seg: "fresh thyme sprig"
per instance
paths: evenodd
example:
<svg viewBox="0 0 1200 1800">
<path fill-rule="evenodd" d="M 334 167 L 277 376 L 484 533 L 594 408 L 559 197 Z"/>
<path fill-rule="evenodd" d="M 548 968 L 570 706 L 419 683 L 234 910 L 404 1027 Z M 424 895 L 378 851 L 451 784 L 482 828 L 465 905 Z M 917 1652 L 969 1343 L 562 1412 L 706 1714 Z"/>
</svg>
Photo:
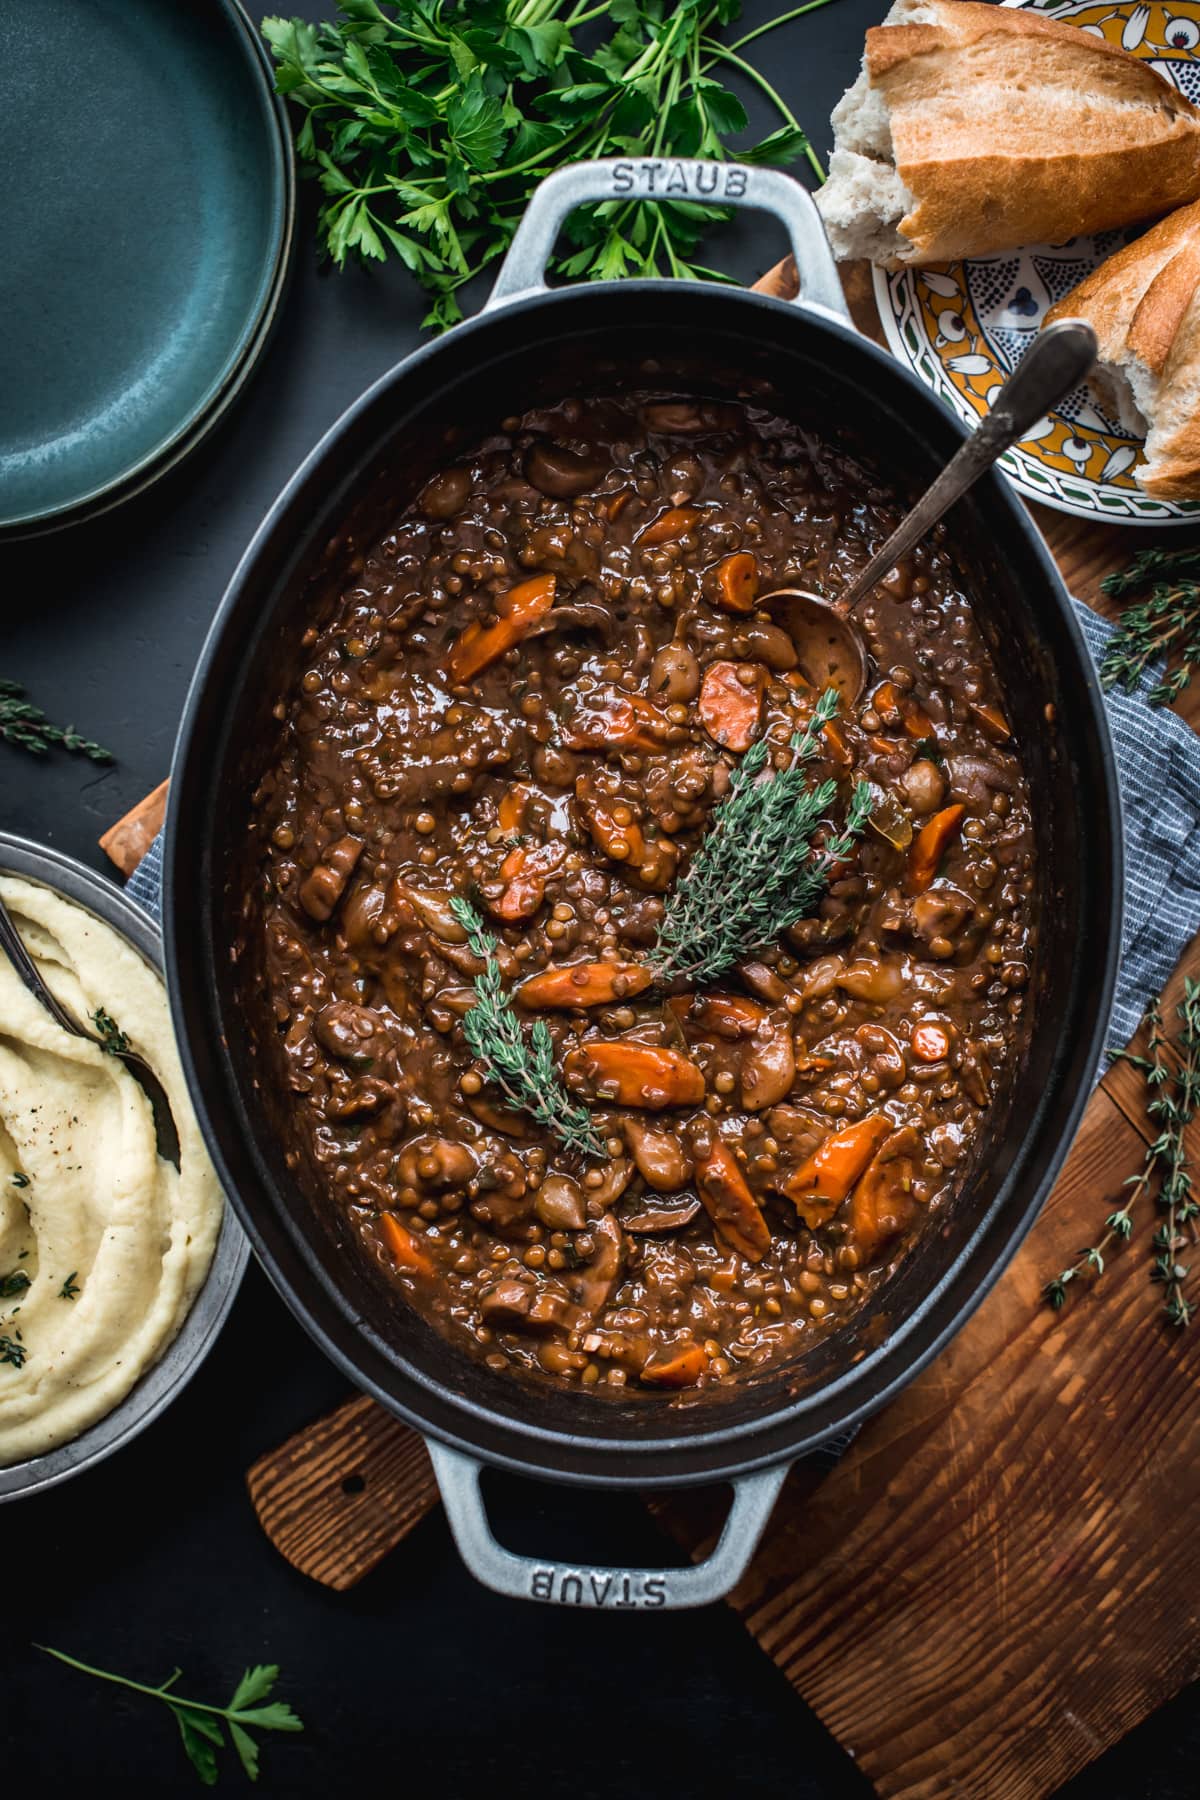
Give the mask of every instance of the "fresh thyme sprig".
<svg viewBox="0 0 1200 1800">
<path fill-rule="evenodd" d="M 5 1334 L 0 1336 L 0 1365 L 8 1365 L 17 1370 L 22 1369 L 28 1357 L 28 1350 L 21 1338 L 20 1330 L 16 1330 L 12 1336 Z"/>
<path fill-rule="evenodd" d="M 1151 1239 L 1156 1253 L 1150 1278 L 1165 1289 L 1163 1313 L 1171 1325 L 1181 1328 L 1189 1323 L 1196 1306 L 1183 1290 L 1190 1268 L 1179 1260 L 1180 1251 L 1197 1240 L 1192 1220 L 1200 1213 L 1200 1206 L 1194 1198 L 1185 1136 L 1200 1104 L 1200 981 L 1188 980 L 1178 1014 L 1182 1025 L 1175 1044 L 1177 1062 L 1156 1000 L 1147 1011 L 1148 1042 L 1145 1056 L 1126 1051 L 1110 1052 L 1111 1060 L 1126 1060 L 1142 1071 L 1148 1090 L 1147 1115 L 1160 1127 L 1157 1137 L 1147 1146 L 1141 1170 L 1127 1180 L 1128 1198 L 1105 1220 L 1105 1230 L 1096 1244 L 1080 1251 L 1076 1259 L 1045 1287 L 1044 1298 L 1057 1309 L 1065 1303 L 1068 1284 L 1088 1270 L 1097 1278 L 1104 1273 L 1106 1254 L 1113 1245 L 1128 1242 L 1133 1232 L 1133 1213 L 1147 1193 L 1153 1193 L 1165 1216 Z"/>
<path fill-rule="evenodd" d="M 50 1646 L 34 1646 L 73 1669 L 166 1703 L 178 1723 L 185 1750 L 204 1786 L 215 1786 L 219 1777 L 215 1750 L 226 1747 L 221 1723 L 228 1727 L 231 1740 L 247 1776 L 254 1782 L 259 1773 L 259 1748 L 252 1731 L 302 1732 L 304 1725 L 288 1703 L 277 1700 L 266 1703 L 280 1674 L 277 1664 L 247 1668 L 227 1705 L 220 1707 L 185 1699 L 171 1691 L 181 1672 L 178 1668 L 157 1688 L 86 1664 Z"/>
<path fill-rule="evenodd" d="M 583 1156 L 601 1158 L 606 1154 L 585 1107 L 575 1104 L 566 1091 L 553 1060 L 553 1043 L 545 1020 L 537 1019 L 527 1038 L 510 1000 L 503 990 L 495 940 L 484 928 L 479 913 L 458 895 L 449 902 L 454 915 L 467 934 L 470 950 L 485 966 L 475 981 L 475 1003 L 463 1019 L 464 1036 L 486 1079 L 499 1088 L 507 1107 L 528 1113 L 540 1126 L 552 1132 L 565 1146 Z"/>
<path fill-rule="evenodd" d="M 1102 685 L 1133 691 L 1148 671 L 1163 659 L 1172 665 L 1146 695 L 1150 706 L 1168 705 L 1188 686 L 1200 661 L 1200 546 L 1178 550 L 1152 549 L 1139 553 L 1126 568 L 1105 578 L 1101 590 L 1111 598 L 1150 594 L 1124 610 L 1121 621 L 1107 645 L 1101 671 Z"/>
<path fill-rule="evenodd" d="M 130 1047 L 128 1036 L 123 1032 L 114 1018 L 103 1007 L 99 1007 L 89 1016 L 100 1038 L 100 1046 L 105 1052 L 115 1056 L 122 1056 L 128 1052 Z"/>
<path fill-rule="evenodd" d="M 22 1270 L 11 1270 L 8 1274 L 0 1276 L 0 1299 L 8 1299 L 13 1298 L 29 1289 L 31 1285 L 30 1277 Z"/>
<path fill-rule="evenodd" d="M 686 873 L 667 897 L 664 915 L 649 961 L 658 981 L 708 982 L 750 953 L 769 944 L 813 907 L 823 890 L 830 868 L 848 853 L 870 814 L 872 800 L 866 784 L 859 783 L 853 792 L 844 825 L 815 858 L 810 856 L 814 831 L 837 797 L 833 779 L 812 786 L 806 770 L 818 753 L 820 732 L 838 711 L 838 692 L 830 687 L 821 694 L 809 724 L 791 737 L 791 761 L 771 776 L 764 773 L 769 746 L 762 738 L 745 754 L 733 775 L 730 788 Z"/>
<path fill-rule="evenodd" d="M 824 173 L 805 133 L 775 86 L 740 53 L 767 31 L 829 2 L 809 0 L 728 44 L 715 35 L 740 13 L 736 0 L 453 0 L 338 0 L 339 20 L 314 25 L 299 19 L 266 18 L 261 28 L 276 62 L 276 87 L 303 110 L 297 153 L 326 195 L 317 222 L 322 243 L 336 265 L 398 257 L 435 301 L 424 323 L 443 330 L 462 317 L 456 290 L 507 249 L 533 189 L 548 173 L 568 163 L 602 156 L 724 159 L 748 120 L 742 102 L 715 78 L 717 68 L 734 68 L 766 97 L 782 121 L 764 140 L 736 151 L 739 160 L 780 165 L 805 155 L 819 180 Z M 616 199 L 579 211 L 566 228 L 573 249 L 554 263 L 559 274 L 596 279 L 627 275 L 713 276 L 693 258 L 703 230 L 726 212 L 686 196 L 663 203 Z M 578 35 L 582 26 L 594 45 L 585 52 Z"/>
<path fill-rule="evenodd" d="M 71 725 L 62 727 L 49 720 L 41 709 L 25 698 L 25 690 L 12 680 L 0 680 L 0 740 L 38 755 L 44 755 L 56 746 L 83 755 L 96 762 L 107 763 L 114 761 L 112 753 L 100 745 L 79 735 Z"/>
</svg>

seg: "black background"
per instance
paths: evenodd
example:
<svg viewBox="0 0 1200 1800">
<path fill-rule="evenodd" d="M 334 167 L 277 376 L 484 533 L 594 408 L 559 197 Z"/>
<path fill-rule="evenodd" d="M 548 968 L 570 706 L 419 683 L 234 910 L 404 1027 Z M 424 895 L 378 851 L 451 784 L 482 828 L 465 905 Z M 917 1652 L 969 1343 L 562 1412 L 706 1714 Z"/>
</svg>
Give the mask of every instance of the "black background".
<svg viewBox="0 0 1200 1800">
<path fill-rule="evenodd" d="M 197 1791 L 166 1711 L 59 1667 L 31 1647 L 44 1642 L 141 1680 L 157 1681 L 179 1663 L 192 1697 L 223 1701 L 246 1662 L 281 1662 L 282 1689 L 308 1723 L 304 1737 L 266 1739 L 262 1790 L 303 1796 L 356 1786 L 413 1796 L 530 1790 L 557 1797 L 787 1794 L 791 1800 L 852 1800 L 873 1790 L 724 1606 L 676 1616 L 585 1615 L 502 1600 L 478 1588 L 460 1565 L 441 1515 L 429 1517 L 373 1578 L 338 1597 L 294 1574 L 260 1534 L 242 1485 L 246 1466 L 348 1391 L 253 1268 L 220 1344 L 176 1406 L 132 1447 L 73 1484 L 4 1510 L 0 1718 L 9 1747 L 3 1778 L 27 1794 L 92 1793 L 112 1782 L 131 1794 Z M 105 868 L 96 836 L 165 775 L 190 671 L 227 579 L 260 517 L 302 456 L 359 391 L 417 344 L 425 301 L 399 268 L 335 276 L 316 267 L 313 192 L 303 189 L 296 268 L 277 333 L 250 387 L 212 442 L 147 495 L 101 520 L 50 539 L 0 547 L 0 674 L 20 680 L 49 711 L 113 748 L 114 768 L 60 756 L 40 765 L 0 745 L 0 824 Z M 639 1502 L 501 1480 L 489 1490 L 500 1534 L 520 1548 L 638 1562 L 671 1558 Z M 826 156 L 829 109 L 856 72 L 863 28 L 880 17 L 882 0 L 837 0 L 752 47 Z M 1200 1700 L 1189 1690 L 1062 1791 L 1071 1800 L 1172 1800 L 1196 1794 L 1200 1754 Z M 729 228 L 709 257 L 748 282 L 783 253 L 779 229 L 758 219 Z M 750 0 L 742 30 L 764 21 L 783 4 Z M 776 123 L 746 90 L 757 129 Z M 315 20 L 333 0 L 308 0 L 297 9 Z"/>
</svg>

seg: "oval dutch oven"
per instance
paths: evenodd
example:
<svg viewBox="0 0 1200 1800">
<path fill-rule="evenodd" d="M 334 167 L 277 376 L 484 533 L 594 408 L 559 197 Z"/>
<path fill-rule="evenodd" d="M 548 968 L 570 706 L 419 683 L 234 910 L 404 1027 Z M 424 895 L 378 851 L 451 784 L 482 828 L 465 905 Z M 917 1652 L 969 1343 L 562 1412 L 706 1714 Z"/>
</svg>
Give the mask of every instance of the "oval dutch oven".
<svg viewBox="0 0 1200 1800">
<path fill-rule="evenodd" d="M 452 456 L 453 437 L 578 387 L 622 386 L 653 362 L 656 381 L 711 394 L 769 395 L 775 408 L 847 435 L 902 492 L 927 482 L 961 443 L 965 429 L 916 378 L 853 329 L 815 206 L 797 182 L 775 170 L 713 164 L 615 161 L 580 165 L 552 176 L 536 193 L 482 315 L 408 357 L 367 391 L 316 446 L 267 515 L 234 576 L 209 636 L 188 700 L 174 767 L 166 851 L 165 946 L 176 1024 L 195 1104 L 225 1186 L 268 1273 L 299 1320 L 349 1378 L 426 1436 L 458 1548 L 479 1579 L 505 1594 L 594 1605 L 691 1606 L 723 1596 L 744 1570 L 793 1460 L 862 1422 L 928 1362 L 987 1294 L 1038 1212 L 1079 1120 L 1101 1055 L 1116 968 L 1122 888 L 1118 793 L 1112 751 L 1096 677 L 1059 578 L 1030 515 L 996 472 L 951 513 L 946 530 L 996 660 L 1032 789 L 1040 873 L 1040 933 L 1028 1050 L 993 1110 L 963 1192 L 862 1313 L 795 1363 L 696 1397 L 588 1395 L 493 1372 L 379 1287 L 319 1214 L 284 1154 L 286 1096 L 261 1091 L 230 952 L 250 874 L 243 863 L 249 800 L 269 753 L 271 700 L 296 668 L 297 642 L 310 611 L 344 585 L 336 545 L 349 520 L 357 542 L 368 542 L 431 471 Z M 581 202 L 683 195 L 774 212 L 788 227 L 802 286 L 796 303 L 714 285 L 633 280 L 548 291 L 543 274 L 563 219 Z M 531 1560 L 502 1549 L 490 1531 L 479 1485 L 483 1464 L 562 1483 L 639 1490 L 731 1481 L 733 1503 L 715 1553 L 692 1569 L 618 1570 Z"/>
</svg>

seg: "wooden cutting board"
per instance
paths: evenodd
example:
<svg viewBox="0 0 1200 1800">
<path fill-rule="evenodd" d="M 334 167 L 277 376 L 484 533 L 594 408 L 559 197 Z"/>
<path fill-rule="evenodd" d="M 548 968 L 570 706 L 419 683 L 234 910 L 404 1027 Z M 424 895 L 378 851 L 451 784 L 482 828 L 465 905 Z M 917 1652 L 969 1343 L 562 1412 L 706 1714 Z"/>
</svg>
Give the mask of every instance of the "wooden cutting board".
<svg viewBox="0 0 1200 1800">
<path fill-rule="evenodd" d="M 731 1601 L 757 1640 L 889 1800 L 1041 1800 L 1200 1672 L 1200 1537 L 1193 1525 L 1200 1494 L 1200 1325 L 1174 1336 L 1156 1326 L 1145 1220 L 1093 1290 L 1079 1282 L 1062 1316 L 1040 1303 L 1043 1282 L 1096 1236 L 1125 1177 L 1137 1169 L 1150 1134 L 1137 1074 L 1121 1064 L 1104 1078 L 1047 1208 L 1001 1283 L 940 1358 L 864 1431 L 831 1475 L 800 1469 L 787 1484 L 755 1562 Z M 293 1565 L 335 1589 L 360 1581 L 439 1500 L 421 1439 L 360 1395 L 256 1463 L 246 1479 L 261 1525 Z M 1070 589 L 1103 611 L 1098 581 L 1136 547 L 1129 533 L 1034 509 Z M 700 1490 L 651 1502 L 666 1529 L 693 1554 L 703 1554 L 725 1504 L 722 1493 Z M 162 789 L 103 840 L 128 873 L 162 819 Z M 846 285 L 860 327 L 879 335 L 868 280 L 853 269 Z M 1184 956 L 1168 998 L 1177 999 L 1185 972 L 1200 976 L 1200 939 Z M 758 285 L 774 293 L 794 292 L 795 274 L 783 263 Z M 1179 708 L 1200 727 L 1200 693 Z"/>
</svg>

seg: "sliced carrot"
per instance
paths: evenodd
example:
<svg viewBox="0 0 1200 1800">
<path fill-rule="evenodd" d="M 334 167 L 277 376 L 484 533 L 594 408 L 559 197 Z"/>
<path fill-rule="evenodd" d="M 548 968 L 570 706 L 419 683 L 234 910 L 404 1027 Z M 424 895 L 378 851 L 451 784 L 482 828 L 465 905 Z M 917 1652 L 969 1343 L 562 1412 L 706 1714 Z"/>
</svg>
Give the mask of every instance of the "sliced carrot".
<svg viewBox="0 0 1200 1800">
<path fill-rule="evenodd" d="M 691 1019 L 702 1029 L 733 1040 L 751 1037 L 766 1023 L 769 1017 L 766 1009 L 753 1001 L 734 995 L 708 994 L 697 998 L 692 1008 Z"/>
<path fill-rule="evenodd" d="M 525 812 L 530 796 L 530 789 L 524 783 L 515 783 L 506 790 L 499 803 L 497 814 L 497 825 L 507 835 L 520 831 L 523 825 Z"/>
<path fill-rule="evenodd" d="M 408 1272 L 424 1276 L 433 1276 L 434 1265 L 427 1253 L 420 1247 L 414 1235 L 391 1213 L 381 1213 L 378 1219 L 380 1235 L 397 1265 Z"/>
<path fill-rule="evenodd" d="M 611 687 L 582 695 L 562 727 L 563 743 L 571 750 L 603 750 L 611 748 L 628 748 L 650 751 L 660 748 L 672 730 L 671 724 L 662 711 L 647 699 Z"/>
<path fill-rule="evenodd" d="M 913 895 L 922 893 L 932 884 L 943 856 L 959 831 L 965 811 L 963 804 L 954 804 L 937 812 L 924 824 L 911 845 L 905 879 L 906 890 Z"/>
<path fill-rule="evenodd" d="M 871 698 L 871 706 L 885 724 L 894 728 L 902 725 L 908 734 L 918 739 L 935 736 L 935 727 L 922 707 L 911 695 L 901 692 L 893 681 L 888 680 L 880 684 Z"/>
<path fill-rule="evenodd" d="M 894 683 L 889 680 L 881 683 L 872 696 L 871 707 L 885 724 L 897 726 L 902 722 L 899 701 L 899 693 Z"/>
<path fill-rule="evenodd" d="M 685 535 L 698 523 L 702 516 L 701 510 L 694 507 L 684 506 L 670 508 L 642 529 L 634 541 L 641 547 L 655 547 L 678 539 Z"/>
<path fill-rule="evenodd" d="M 647 1385 L 677 1389 L 692 1385 L 703 1375 L 708 1365 L 708 1358 L 702 1347 L 692 1342 L 687 1342 L 681 1345 L 668 1346 L 654 1352 L 650 1359 L 640 1370 L 639 1379 Z"/>
<path fill-rule="evenodd" d="M 610 521 L 615 521 L 633 497 L 633 490 L 629 488 L 622 488 L 612 495 L 606 506 L 607 516 Z"/>
<path fill-rule="evenodd" d="M 946 1028 L 939 1023 L 927 1021 L 915 1027 L 911 1036 L 912 1053 L 923 1063 L 933 1063 L 946 1059 L 950 1050 L 950 1037 Z"/>
<path fill-rule="evenodd" d="M 622 1105 L 657 1110 L 673 1106 L 701 1104 L 706 1093 L 703 1071 L 688 1056 L 663 1047 L 626 1040 L 588 1040 L 568 1052 L 563 1065 L 568 1075 L 582 1078 L 590 1087 L 600 1090 L 601 1096 Z"/>
<path fill-rule="evenodd" d="M 800 1167 L 778 1184 L 780 1191 L 791 1199 L 801 1217 L 810 1229 L 815 1229 L 832 1218 L 866 1168 L 883 1141 L 894 1129 L 892 1121 L 881 1113 L 874 1113 L 828 1136 Z"/>
<path fill-rule="evenodd" d="M 557 871 L 565 858 L 566 846 L 559 841 L 530 847 L 519 846 L 510 851 L 501 864 L 499 875 L 506 885 L 502 893 L 495 899 L 488 902 L 490 910 L 501 919 L 511 922 L 530 917 L 544 901 L 546 880 Z"/>
<path fill-rule="evenodd" d="M 822 728 L 822 734 L 832 759 L 843 767 L 850 767 L 853 763 L 853 756 L 842 729 L 836 721 L 830 720 Z"/>
<path fill-rule="evenodd" d="M 736 752 L 743 752 L 750 747 L 758 729 L 767 674 L 762 665 L 720 661 L 712 664 L 705 670 L 698 700 L 698 713 L 704 728 L 717 743 Z M 750 682 L 743 681 L 740 674 L 748 669 L 751 673 Z"/>
<path fill-rule="evenodd" d="M 759 1262 L 770 1247 L 770 1231 L 762 1211 L 750 1190 L 734 1156 L 719 1137 L 714 1134 L 710 1141 L 708 1153 L 696 1159 L 695 1176 L 697 1189 L 718 1235 L 735 1250 L 752 1262 Z"/>
<path fill-rule="evenodd" d="M 988 737 L 997 743 L 1007 742 L 1012 736 L 1011 729 L 1003 712 L 993 704 L 985 702 L 972 702 L 969 709 Z"/>
<path fill-rule="evenodd" d="M 478 619 L 468 624 L 452 646 L 447 657 L 447 672 L 452 682 L 461 683 L 471 679 L 520 641 L 553 604 L 557 578 L 552 574 L 542 574 L 522 582 L 497 599 L 495 605 L 498 617 L 494 624 L 485 627 Z"/>
<path fill-rule="evenodd" d="M 905 730 L 909 735 L 918 740 L 926 740 L 936 737 L 936 730 L 932 721 L 919 703 L 910 696 L 905 696 L 901 703 L 901 708 Z"/>
<path fill-rule="evenodd" d="M 742 613 L 753 610 L 759 587 L 759 572 L 756 558 L 750 552 L 738 552 L 724 558 L 716 568 L 719 603 L 731 611 Z"/>
<path fill-rule="evenodd" d="M 912 1219 L 916 1205 L 912 1192 L 915 1156 L 920 1144 L 919 1134 L 912 1126 L 905 1126 L 891 1132 L 880 1146 L 855 1188 L 851 1204 L 851 1229 L 855 1246 L 868 1261 L 882 1246 L 905 1230 Z"/>
<path fill-rule="evenodd" d="M 587 1007 L 619 1001 L 641 992 L 651 984 L 652 977 L 647 969 L 637 963 L 617 961 L 577 962 L 548 968 L 527 978 L 516 990 L 517 999 L 527 1008 L 536 1009 Z"/>
</svg>

